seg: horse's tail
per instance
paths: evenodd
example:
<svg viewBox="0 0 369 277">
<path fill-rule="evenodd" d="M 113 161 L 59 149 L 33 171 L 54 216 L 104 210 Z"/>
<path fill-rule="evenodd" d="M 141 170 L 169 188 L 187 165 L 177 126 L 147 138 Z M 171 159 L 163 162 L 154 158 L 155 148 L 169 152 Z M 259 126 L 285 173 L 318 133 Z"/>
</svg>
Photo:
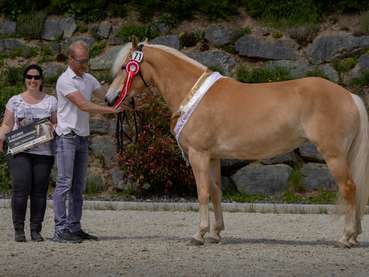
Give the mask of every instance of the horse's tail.
<svg viewBox="0 0 369 277">
<path fill-rule="evenodd" d="M 359 96 L 352 94 L 353 99 L 356 105 L 360 115 L 360 124 L 358 132 L 350 148 L 348 155 L 348 161 L 352 177 L 357 187 L 356 200 L 357 205 L 360 219 L 365 212 L 365 209 L 368 202 L 369 194 L 369 127 L 368 116 L 367 111 L 363 102 Z"/>
</svg>

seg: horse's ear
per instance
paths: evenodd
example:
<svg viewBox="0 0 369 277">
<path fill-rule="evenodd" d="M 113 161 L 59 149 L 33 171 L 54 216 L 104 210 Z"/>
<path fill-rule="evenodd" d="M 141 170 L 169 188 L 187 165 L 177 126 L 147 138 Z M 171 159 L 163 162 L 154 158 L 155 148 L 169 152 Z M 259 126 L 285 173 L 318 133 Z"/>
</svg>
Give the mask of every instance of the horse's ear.
<svg viewBox="0 0 369 277">
<path fill-rule="evenodd" d="M 134 35 L 132 35 L 131 39 L 132 43 L 132 47 L 133 49 L 137 48 L 139 42 L 137 37 Z"/>
<path fill-rule="evenodd" d="M 149 43 L 148 42 L 148 39 L 147 36 L 143 42 L 145 44 Z"/>
</svg>

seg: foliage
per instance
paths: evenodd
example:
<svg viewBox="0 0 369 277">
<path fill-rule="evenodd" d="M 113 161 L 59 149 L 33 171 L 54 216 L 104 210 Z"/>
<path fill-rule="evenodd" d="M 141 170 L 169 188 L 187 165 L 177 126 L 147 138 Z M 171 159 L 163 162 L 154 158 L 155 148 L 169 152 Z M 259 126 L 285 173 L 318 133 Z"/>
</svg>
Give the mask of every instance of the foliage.
<svg viewBox="0 0 369 277">
<path fill-rule="evenodd" d="M 17 34 L 22 37 L 31 39 L 35 39 L 40 38 L 43 28 L 46 17 L 47 14 L 43 11 L 40 11 L 36 12 L 32 12 L 24 14 L 20 14 L 17 18 Z"/>
<path fill-rule="evenodd" d="M 368 34 L 369 34 L 369 11 L 367 11 L 363 13 L 360 16 L 360 29 L 363 33 Z"/>
<path fill-rule="evenodd" d="M 272 33 L 272 37 L 276 39 L 282 38 L 283 37 L 283 33 L 282 33 L 278 31 L 273 31 Z"/>
<path fill-rule="evenodd" d="M 366 0 L 286 0 L 276 0 L 272 1 L 264 0 L 248 0 L 245 4 L 248 12 L 251 16 L 262 19 L 275 25 L 291 26 L 292 25 L 301 25 L 318 23 L 322 15 L 335 12 L 345 13 L 343 12 L 366 11 L 369 7 L 369 2 Z"/>
<path fill-rule="evenodd" d="M 347 58 L 334 61 L 333 66 L 337 71 L 337 72 L 341 73 L 345 73 L 347 72 L 354 67 L 357 63 L 357 59 L 352 57 L 348 58 Z"/>
<path fill-rule="evenodd" d="M 2 73 L 0 78 L 2 86 L 14 86 L 18 84 L 23 84 L 23 74 L 25 67 L 19 67 L 7 66 Z M 2 94 L 3 96 L 4 92 L 2 89 Z"/>
<path fill-rule="evenodd" d="M 236 77 L 239 81 L 247 83 L 254 83 L 271 82 L 287 80 L 291 79 L 289 72 L 284 68 L 280 67 L 276 67 L 271 69 L 267 68 L 262 68 L 250 69 L 244 66 L 241 66 L 236 69 Z"/>
<path fill-rule="evenodd" d="M 336 202 L 337 196 L 337 192 L 327 191 L 323 190 L 319 190 L 311 193 L 306 193 L 302 194 L 298 193 L 287 192 L 283 194 L 282 199 L 283 202 L 291 203 L 310 204 L 332 204 Z"/>
<path fill-rule="evenodd" d="M 194 194 L 196 188 L 191 169 L 187 167 L 181 156 L 181 154 L 174 138 L 170 133 L 169 123 L 170 113 L 164 104 L 163 99 L 151 94 L 142 94 L 139 100 L 142 104 L 140 111 L 141 123 L 142 129 L 139 133 L 137 143 L 126 145 L 121 156 L 121 164 L 129 179 L 135 180 L 138 184 L 138 193 L 144 196 L 146 193 L 159 194 L 174 194 L 183 195 Z"/>
<path fill-rule="evenodd" d="M 318 68 L 316 68 L 312 70 L 307 72 L 305 75 L 307 77 L 319 77 L 323 78 L 328 79 L 326 75 L 325 75 L 323 71 Z"/>
<path fill-rule="evenodd" d="M 288 192 L 295 193 L 304 192 L 305 190 L 305 189 L 302 183 L 302 177 L 301 173 L 298 169 L 294 169 L 291 174 L 288 181 Z"/>
<path fill-rule="evenodd" d="M 105 49 L 106 43 L 105 41 L 99 41 L 95 42 L 92 46 L 90 50 L 90 55 L 92 58 L 97 56 L 102 53 L 103 50 Z"/>
<path fill-rule="evenodd" d="M 305 46 L 309 44 L 307 43 L 311 43 L 318 33 L 319 29 L 319 25 L 317 24 L 306 24 L 302 26 L 295 26 L 288 29 L 288 32 L 291 38 L 296 40 L 300 45 Z"/>
<path fill-rule="evenodd" d="M 352 85 L 356 87 L 361 87 L 368 86 L 369 84 L 369 70 L 365 70 L 359 77 L 353 79 L 352 81 Z"/>
<path fill-rule="evenodd" d="M 264 20 L 271 23 L 278 25 L 300 25 L 308 23 L 317 23 L 319 18 L 319 13 L 318 9 L 313 0 L 287 0 L 289 1 L 281 0 L 270 1 L 266 0 L 248 0 L 246 3 L 247 10 L 250 15 Z"/>
<path fill-rule="evenodd" d="M 153 31 L 150 27 L 151 26 L 135 25 L 125 25 L 127 26 L 122 26 L 119 30 L 117 34 L 117 36 L 125 40 L 125 41 L 129 41 L 131 40 L 131 36 L 135 35 L 140 41 L 145 39 L 146 38 L 151 39 L 157 36 L 157 33 Z"/>
<path fill-rule="evenodd" d="M 4 154 L 0 154 L 0 192 L 5 192 L 9 191 L 11 187 L 10 184 L 10 179 L 8 167 Z"/>
</svg>

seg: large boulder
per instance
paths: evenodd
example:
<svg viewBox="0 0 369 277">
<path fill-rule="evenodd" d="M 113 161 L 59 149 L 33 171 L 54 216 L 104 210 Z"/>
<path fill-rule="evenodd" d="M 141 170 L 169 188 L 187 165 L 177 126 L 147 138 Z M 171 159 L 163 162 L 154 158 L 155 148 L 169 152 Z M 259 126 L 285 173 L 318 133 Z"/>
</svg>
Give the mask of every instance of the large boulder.
<svg viewBox="0 0 369 277">
<path fill-rule="evenodd" d="M 307 51 L 310 61 L 314 64 L 320 64 L 326 62 L 330 62 L 336 59 L 342 58 L 344 57 L 369 48 L 369 36 L 356 37 L 350 34 L 339 34 L 337 35 L 326 35 L 320 36 L 315 39 L 310 47 L 308 47 Z"/>
<path fill-rule="evenodd" d="M 305 188 L 309 190 L 316 190 L 324 188 L 325 189 L 331 190 L 336 189 L 336 184 L 334 179 L 330 173 L 328 169 L 327 165 L 318 163 L 306 163 L 308 164 L 304 164 L 302 168 L 301 167 L 302 182 Z"/>
<path fill-rule="evenodd" d="M 231 71 L 232 71 L 236 64 L 236 61 L 234 57 L 230 54 L 224 51 L 220 50 L 208 50 L 210 51 L 196 52 L 188 52 L 185 54 L 210 68 L 215 70 L 219 69 L 222 73 L 226 75 L 230 75 Z"/>
<path fill-rule="evenodd" d="M 73 34 L 77 28 L 74 18 L 71 17 L 63 18 L 52 16 L 51 16 L 47 18 L 45 22 L 43 31 L 41 35 L 41 38 L 45 40 L 58 40 L 63 37 L 64 38 L 71 38 Z"/>
<path fill-rule="evenodd" d="M 177 35 L 168 35 L 164 36 L 161 36 L 157 37 L 150 41 L 151 44 L 158 44 L 167 46 L 178 50 L 180 48 L 180 44 L 179 39 Z"/>
<path fill-rule="evenodd" d="M 251 58 L 267 59 L 276 60 L 296 60 L 298 56 L 297 52 L 296 47 L 292 41 L 288 40 L 276 40 L 266 41 L 265 38 L 258 38 L 251 35 L 244 35 L 236 41 L 235 45 L 235 49 L 239 55 L 244 56 Z"/>
<path fill-rule="evenodd" d="M 204 37 L 212 44 L 217 47 L 223 46 L 228 44 L 232 42 L 235 37 L 237 36 L 238 32 L 237 32 L 232 28 L 217 24 L 212 24 L 205 30 L 205 34 Z"/>
<path fill-rule="evenodd" d="M 291 173 L 293 169 L 290 166 L 281 164 L 279 165 L 263 165 L 254 163 L 247 166 L 241 169 L 234 174 L 231 178 L 237 188 L 241 193 L 248 194 L 265 194 L 270 195 L 279 194 L 283 192 L 287 189 L 288 185 L 288 180 Z"/>
<path fill-rule="evenodd" d="M 16 32 L 16 23 L 17 22 L 6 19 L 2 19 L 1 21 L 0 19 L 0 35 L 14 35 Z"/>
<path fill-rule="evenodd" d="M 90 60 L 90 66 L 91 70 L 110 70 L 115 60 L 117 55 L 121 49 L 123 47 L 120 45 L 118 46 L 114 46 L 108 49 L 104 52 L 98 56 Z"/>
</svg>

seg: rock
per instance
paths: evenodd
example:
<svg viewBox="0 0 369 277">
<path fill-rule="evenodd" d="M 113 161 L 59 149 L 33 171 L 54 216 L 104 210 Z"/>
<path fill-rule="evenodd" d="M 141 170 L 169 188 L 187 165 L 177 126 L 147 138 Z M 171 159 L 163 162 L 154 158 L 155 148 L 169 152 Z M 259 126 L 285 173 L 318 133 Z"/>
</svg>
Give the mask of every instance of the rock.
<svg viewBox="0 0 369 277">
<path fill-rule="evenodd" d="M 365 50 L 365 49 L 369 48 L 369 36 L 357 37 L 353 36 L 349 34 L 341 34 L 337 35 L 325 35 L 317 37 L 313 42 L 311 46 L 308 47 L 307 51 L 309 60 L 314 64 L 318 64 L 326 62 L 330 62 L 336 59 L 342 58 L 356 52 Z"/>
<path fill-rule="evenodd" d="M 359 57 L 358 62 L 354 68 L 347 74 L 348 76 L 348 80 L 352 80 L 352 79 L 361 77 L 361 76 L 364 72 L 369 71 L 369 56 L 368 54 L 364 54 Z"/>
<path fill-rule="evenodd" d="M 63 31 L 60 27 L 59 22 L 60 22 L 60 18 L 56 17 L 47 17 L 47 18 L 44 24 L 44 28 L 41 35 L 41 38 L 45 40 L 58 40 L 62 37 L 63 33 Z"/>
<path fill-rule="evenodd" d="M 151 44 L 158 44 L 167 46 L 178 50 L 180 46 L 180 44 L 179 39 L 177 35 L 168 35 L 164 36 L 161 36 L 157 37 L 150 41 Z"/>
<path fill-rule="evenodd" d="M 108 167 L 112 165 L 114 156 L 115 156 L 116 152 L 116 148 L 113 142 L 113 141 L 112 137 L 108 136 L 94 136 L 96 137 L 92 137 L 90 146 L 94 155 L 103 159 L 104 163 L 104 165 Z"/>
<path fill-rule="evenodd" d="M 3 35 L 14 35 L 16 32 L 16 23 L 17 22 L 6 19 L 2 19 L 0 22 L 0 34 Z"/>
<path fill-rule="evenodd" d="M 241 168 L 246 166 L 249 162 L 244 160 L 228 159 L 225 159 L 221 160 L 221 172 L 223 176 L 229 176 Z"/>
<path fill-rule="evenodd" d="M 245 35 L 238 39 L 235 44 L 235 48 L 239 55 L 244 56 L 251 58 L 255 58 L 277 60 L 296 60 L 298 56 L 297 51 L 292 45 L 292 41 L 283 40 L 279 40 L 267 41 L 264 39 L 260 39 L 255 37 L 251 35 Z"/>
<path fill-rule="evenodd" d="M 298 161 L 298 159 L 295 153 L 293 152 L 287 152 L 289 153 L 282 154 L 274 157 L 270 159 L 261 160 L 261 163 L 266 165 L 275 164 L 280 164 L 285 163 L 291 165 L 293 165 L 297 163 Z"/>
<path fill-rule="evenodd" d="M 235 185 L 232 181 L 232 179 L 228 177 L 222 176 L 221 179 L 221 185 L 223 194 L 234 194 L 238 193 L 237 187 Z"/>
<path fill-rule="evenodd" d="M 303 165 L 301 169 L 301 174 L 303 178 L 302 183 L 303 181 L 304 188 L 308 189 L 309 190 L 315 190 L 323 188 L 331 190 L 336 189 L 337 187 L 334 179 L 330 173 L 328 169 L 327 165 L 318 163 L 308 163 Z"/>
<path fill-rule="evenodd" d="M 208 50 L 210 51 L 198 52 L 189 52 L 185 53 L 185 54 L 212 69 L 215 70 L 223 71 L 222 74 L 229 75 L 236 64 L 236 61 L 234 57 L 230 54 L 224 51 L 220 50 Z"/>
<path fill-rule="evenodd" d="M 288 180 L 292 170 L 291 166 L 280 164 L 282 165 L 271 165 L 251 164 L 236 172 L 231 178 L 237 188 L 241 193 L 248 194 L 266 194 L 268 195 L 279 194 L 286 190 L 288 186 Z"/>
<path fill-rule="evenodd" d="M 111 22 L 107 21 L 104 21 L 100 23 L 97 30 L 97 35 L 102 38 L 107 39 L 109 36 L 112 29 L 112 25 Z"/>
<path fill-rule="evenodd" d="M 101 174 L 96 174 L 101 170 L 91 167 L 89 168 L 88 169 L 86 179 L 86 192 L 89 193 L 94 193 L 103 191 L 105 186 L 104 183 L 104 179 Z"/>
<path fill-rule="evenodd" d="M 90 66 L 91 70 L 110 70 L 115 60 L 117 55 L 121 49 L 122 48 L 121 44 L 120 46 L 114 46 L 110 48 L 103 53 L 96 57 L 90 60 Z"/>
<path fill-rule="evenodd" d="M 337 83 L 339 80 L 339 75 L 337 71 L 329 64 L 325 64 L 318 67 L 318 68 L 324 75 L 326 77 L 330 80 Z"/>
<path fill-rule="evenodd" d="M 0 39 L 0 51 L 3 52 L 11 52 L 14 50 L 15 50 L 27 47 L 24 43 L 18 40 L 14 39 Z"/>
<path fill-rule="evenodd" d="M 206 39 L 212 44 L 217 47 L 223 46 L 232 42 L 237 33 L 233 29 L 217 24 L 211 24 L 205 31 L 205 39 Z"/>
<path fill-rule="evenodd" d="M 118 169 L 114 169 L 111 174 L 113 186 L 114 186 L 115 190 L 119 191 L 123 191 L 127 190 L 129 186 L 128 186 L 126 181 L 125 183 L 124 173 L 122 170 Z"/>
<path fill-rule="evenodd" d="M 292 78 L 300 78 L 305 77 L 307 73 L 313 69 L 313 67 L 307 63 L 303 61 L 278 60 L 279 61 L 268 61 L 266 65 L 268 69 L 273 69 L 279 67 L 279 68 L 283 68 L 287 70 Z"/>
<path fill-rule="evenodd" d="M 68 17 L 60 20 L 59 25 L 63 33 L 63 38 L 71 38 L 73 34 L 76 30 L 77 29 L 77 25 L 73 17 Z"/>
<path fill-rule="evenodd" d="M 109 134 L 110 126 L 110 120 L 98 118 L 90 118 L 90 130 L 91 134 L 95 134 L 104 135 Z"/>
<path fill-rule="evenodd" d="M 301 156 L 304 160 L 309 161 L 324 162 L 324 159 L 320 153 L 317 149 L 315 145 L 311 143 L 306 143 L 302 145 L 301 145 L 298 149 Z"/>
<path fill-rule="evenodd" d="M 56 81 L 57 79 L 66 68 L 67 67 L 63 64 L 55 63 L 48 63 L 45 65 L 44 74 L 44 78 L 47 79 L 51 80 Z"/>
</svg>

